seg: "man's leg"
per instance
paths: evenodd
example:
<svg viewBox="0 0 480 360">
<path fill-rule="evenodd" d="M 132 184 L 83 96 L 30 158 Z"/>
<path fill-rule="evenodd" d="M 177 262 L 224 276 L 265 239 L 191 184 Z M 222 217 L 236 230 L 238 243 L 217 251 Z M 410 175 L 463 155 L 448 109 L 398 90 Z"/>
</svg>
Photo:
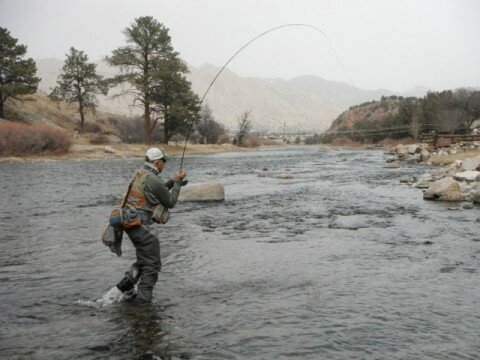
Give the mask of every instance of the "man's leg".
<svg viewBox="0 0 480 360">
<path fill-rule="evenodd" d="M 123 292 L 127 292 L 133 289 L 135 284 L 137 283 L 141 275 L 141 268 L 137 263 L 133 263 L 130 267 L 125 274 L 124 278 L 116 285 L 119 290 Z"/>
<path fill-rule="evenodd" d="M 158 273 L 161 269 L 160 248 L 159 241 L 157 237 L 151 233 L 150 229 L 144 225 L 127 232 L 135 245 L 137 257 L 137 261 L 136 263 L 141 270 L 140 273 L 140 280 L 138 285 L 136 301 L 143 302 L 151 302 L 152 298 L 152 290 L 158 279 Z"/>
</svg>

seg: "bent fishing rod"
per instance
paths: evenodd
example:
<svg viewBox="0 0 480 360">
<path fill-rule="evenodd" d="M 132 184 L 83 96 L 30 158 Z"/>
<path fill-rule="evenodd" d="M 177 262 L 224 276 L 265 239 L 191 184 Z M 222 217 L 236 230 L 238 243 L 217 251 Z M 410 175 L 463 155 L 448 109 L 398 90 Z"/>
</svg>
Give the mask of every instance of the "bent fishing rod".
<svg viewBox="0 0 480 360">
<path fill-rule="evenodd" d="M 269 33 L 277 30 L 282 28 L 291 27 L 304 27 L 312 29 L 318 32 L 326 38 L 330 47 L 336 58 L 338 62 L 341 66 L 350 83 L 352 82 L 350 77 L 333 46 L 328 37 L 327 34 L 318 28 L 312 25 L 300 23 L 294 23 L 290 24 L 286 24 L 275 27 L 268 30 L 256 36 L 243 45 L 240 49 L 235 52 L 222 67 L 216 74 L 204 93 L 199 103 L 199 107 L 195 114 L 191 123 L 188 130 L 183 151 L 181 160 L 180 169 L 181 171 L 183 169 L 183 165 L 185 154 L 186 149 L 188 142 L 193 126 L 195 123 L 204 100 L 206 96 L 215 82 L 223 71 L 234 58 L 247 47 L 252 43 L 261 37 Z"/>
</svg>

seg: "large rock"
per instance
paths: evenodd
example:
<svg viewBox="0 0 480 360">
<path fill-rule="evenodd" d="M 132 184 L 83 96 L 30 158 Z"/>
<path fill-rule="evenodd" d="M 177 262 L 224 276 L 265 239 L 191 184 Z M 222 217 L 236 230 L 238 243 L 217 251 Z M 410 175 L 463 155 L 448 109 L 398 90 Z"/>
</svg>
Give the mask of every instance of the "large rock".
<svg viewBox="0 0 480 360">
<path fill-rule="evenodd" d="M 429 188 L 425 191 L 423 197 L 427 200 L 454 201 L 462 201 L 462 195 L 460 189 L 459 183 L 451 177 L 445 177 L 445 178 L 438 180 L 431 184 Z"/>
<path fill-rule="evenodd" d="M 475 203 L 480 204 L 480 188 L 478 188 L 472 196 L 471 199 L 472 202 Z"/>
<path fill-rule="evenodd" d="M 467 158 L 463 161 L 462 166 L 461 165 L 463 171 L 471 171 L 480 170 L 480 155 L 472 158 Z"/>
<path fill-rule="evenodd" d="M 465 172 L 461 172 L 455 173 L 454 178 L 455 180 L 462 181 L 474 181 L 478 179 L 480 179 L 480 171 L 463 171 Z"/>
<path fill-rule="evenodd" d="M 179 197 L 179 201 L 223 201 L 225 198 L 225 191 L 223 185 L 219 184 L 221 183 L 214 182 L 212 183 L 189 184 L 188 186 L 182 187 Z"/>
<path fill-rule="evenodd" d="M 430 152 L 425 149 L 424 148 L 421 152 L 421 161 L 423 161 L 423 162 L 429 159 L 431 155 Z"/>
<path fill-rule="evenodd" d="M 402 157 L 408 154 L 408 149 L 407 147 L 400 144 L 396 147 L 397 156 Z"/>
<path fill-rule="evenodd" d="M 105 146 L 104 148 L 104 152 L 107 153 L 112 153 L 112 154 L 116 153 L 115 149 L 113 147 L 109 146 Z"/>
<path fill-rule="evenodd" d="M 408 153 L 410 154 L 414 154 L 420 150 L 422 150 L 418 147 L 420 146 L 413 144 L 415 145 L 410 145 L 408 148 Z"/>
</svg>

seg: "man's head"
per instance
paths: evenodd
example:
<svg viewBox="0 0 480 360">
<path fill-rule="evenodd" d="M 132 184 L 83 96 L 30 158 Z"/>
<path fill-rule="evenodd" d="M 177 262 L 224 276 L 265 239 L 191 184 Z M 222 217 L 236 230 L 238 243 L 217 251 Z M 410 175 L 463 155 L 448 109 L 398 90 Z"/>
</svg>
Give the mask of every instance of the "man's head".
<svg viewBox="0 0 480 360">
<path fill-rule="evenodd" d="M 153 147 L 147 150 L 145 157 L 145 161 L 152 163 L 160 172 L 162 171 L 165 164 L 165 163 L 169 158 L 163 151 L 158 148 Z"/>
</svg>

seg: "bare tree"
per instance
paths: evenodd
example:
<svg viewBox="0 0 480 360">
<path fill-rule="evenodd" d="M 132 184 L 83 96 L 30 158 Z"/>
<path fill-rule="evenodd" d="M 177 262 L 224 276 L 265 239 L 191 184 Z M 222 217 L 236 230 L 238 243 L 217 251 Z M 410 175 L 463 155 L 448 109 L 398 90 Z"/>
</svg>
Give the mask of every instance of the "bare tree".
<svg viewBox="0 0 480 360">
<path fill-rule="evenodd" d="M 240 146 L 242 145 L 245 139 L 248 135 L 252 128 L 251 119 L 250 121 L 251 110 L 243 112 L 237 119 L 238 123 L 237 141 L 237 145 Z"/>
</svg>

